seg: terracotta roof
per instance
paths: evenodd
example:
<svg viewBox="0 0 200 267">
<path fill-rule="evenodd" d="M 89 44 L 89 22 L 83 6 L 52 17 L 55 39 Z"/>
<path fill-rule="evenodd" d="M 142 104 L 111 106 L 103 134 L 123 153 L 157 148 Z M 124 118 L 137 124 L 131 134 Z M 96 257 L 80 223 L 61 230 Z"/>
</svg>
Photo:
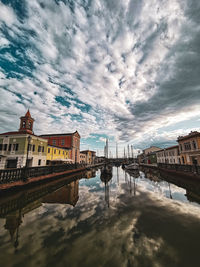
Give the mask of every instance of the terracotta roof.
<svg viewBox="0 0 200 267">
<path fill-rule="evenodd" d="M 79 131 L 76 131 L 72 133 L 63 133 L 53 134 L 49 134 L 39 135 L 42 137 L 47 137 L 56 136 L 54 137 L 58 136 L 61 136 L 72 135 L 76 133 L 80 134 L 77 132 Z"/>
<path fill-rule="evenodd" d="M 0 136 L 6 135 L 4 136 L 11 135 L 29 135 L 41 138 L 43 138 L 32 133 L 28 133 L 27 131 L 12 131 L 14 132 L 9 132 L 1 133 Z"/>
<path fill-rule="evenodd" d="M 175 149 L 173 148 L 178 148 L 180 146 L 176 145 L 174 146 L 169 147 L 159 150 L 160 151 L 156 151 L 156 153 L 159 152 L 166 150 Z"/>
<path fill-rule="evenodd" d="M 28 133 L 25 131 L 12 131 L 14 132 L 9 132 L 1 133 L 0 135 L 20 135 L 24 134 L 35 135 L 33 134 Z"/>
<path fill-rule="evenodd" d="M 165 150 L 169 150 L 174 148 L 178 148 L 180 146 L 177 145 L 176 145 L 169 147 L 165 148 Z"/>
<path fill-rule="evenodd" d="M 83 150 L 85 151 L 80 151 L 80 153 L 85 153 L 89 152 L 96 153 L 95 151 L 89 150 Z"/>
</svg>

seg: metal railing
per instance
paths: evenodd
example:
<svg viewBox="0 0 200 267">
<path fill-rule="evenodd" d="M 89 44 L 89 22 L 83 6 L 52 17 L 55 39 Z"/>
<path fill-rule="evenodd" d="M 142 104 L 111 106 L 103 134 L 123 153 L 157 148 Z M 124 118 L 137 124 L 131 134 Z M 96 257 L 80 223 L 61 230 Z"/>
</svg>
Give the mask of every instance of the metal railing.
<svg viewBox="0 0 200 267">
<path fill-rule="evenodd" d="M 0 170 L 0 184 L 4 184 L 18 181 L 23 180 L 21 181 L 26 181 L 28 178 L 37 177 L 54 173 L 58 173 L 63 172 L 69 170 L 77 169 L 86 167 L 88 165 L 84 164 L 80 164 L 78 163 L 76 164 L 66 164 L 58 165 L 46 166 L 30 167 L 26 168 L 6 169 Z"/>
</svg>

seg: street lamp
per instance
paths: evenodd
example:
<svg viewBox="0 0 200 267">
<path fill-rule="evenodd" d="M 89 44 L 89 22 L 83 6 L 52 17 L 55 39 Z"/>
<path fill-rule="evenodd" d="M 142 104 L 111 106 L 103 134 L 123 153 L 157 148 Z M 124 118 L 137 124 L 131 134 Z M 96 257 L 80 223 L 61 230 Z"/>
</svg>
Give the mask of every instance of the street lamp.
<svg viewBox="0 0 200 267">
<path fill-rule="evenodd" d="M 28 158 L 29 150 L 31 141 L 31 137 L 29 134 L 28 139 L 27 149 L 26 162 L 25 166 L 24 181 L 28 180 L 27 179 L 27 174 L 28 162 Z"/>
<path fill-rule="evenodd" d="M 26 163 L 26 169 L 28 166 L 28 157 L 30 146 L 31 141 L 31 137 L 29 134 L 28 139 L 27 150 Z"/>
</svg>

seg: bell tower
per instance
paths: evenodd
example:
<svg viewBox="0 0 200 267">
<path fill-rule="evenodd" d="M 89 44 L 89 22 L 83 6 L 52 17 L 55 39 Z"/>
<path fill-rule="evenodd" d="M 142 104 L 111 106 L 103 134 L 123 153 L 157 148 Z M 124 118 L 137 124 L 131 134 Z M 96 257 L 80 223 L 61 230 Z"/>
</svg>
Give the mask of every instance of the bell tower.
<svg viewBox="0 0 200 267">
<path fill-rule="evenodd" d="M 34 120 L 31 116 L 29 109 L 28 110 L 25 115 L 26 116 L 23 116 L 19 119 L 21 120 L 20 123 L 20 127 L 19 131 L 24 133 L 25 132 L 31 134 L 33 134 L 33 124 Z"/>
</svg>

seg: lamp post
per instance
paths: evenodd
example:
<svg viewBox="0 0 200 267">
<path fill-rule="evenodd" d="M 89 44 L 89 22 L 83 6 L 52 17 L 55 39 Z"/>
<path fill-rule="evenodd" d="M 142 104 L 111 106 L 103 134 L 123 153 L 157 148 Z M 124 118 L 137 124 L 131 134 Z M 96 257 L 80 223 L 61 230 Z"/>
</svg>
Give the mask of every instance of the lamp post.
<svg viewBox="0 0 200 267">
<path fill-rule="evenodd" d="M 28 180 L 27 179 L 27 175 L 28 161 L 29 148 L 30 148 L 31 137 L 29 134 L 28 139 L 27 150 L 26 161 L 25 168 L 24 177 L 24 181 Z"/>
<path fill-rule="evenodd" d="M 75 148 L 75 169 L 77 169 L 77 150 Z"/>
</svg>

